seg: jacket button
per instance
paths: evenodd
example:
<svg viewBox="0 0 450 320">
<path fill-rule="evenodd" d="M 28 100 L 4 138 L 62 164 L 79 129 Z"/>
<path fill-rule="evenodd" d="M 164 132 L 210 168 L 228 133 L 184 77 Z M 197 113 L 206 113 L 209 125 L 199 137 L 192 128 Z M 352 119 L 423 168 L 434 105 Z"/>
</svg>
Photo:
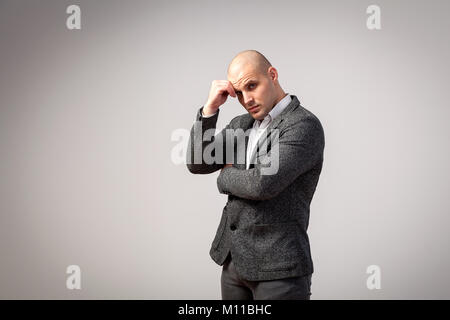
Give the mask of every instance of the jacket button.
<svg viewBox="0 0 450 320">
<path fill-rule="evenodd" d="M 236 226 L 235 225 L 231 225 L 230 228 L 231 231 L 235 231 L 236 230 Z"/>
</svg>

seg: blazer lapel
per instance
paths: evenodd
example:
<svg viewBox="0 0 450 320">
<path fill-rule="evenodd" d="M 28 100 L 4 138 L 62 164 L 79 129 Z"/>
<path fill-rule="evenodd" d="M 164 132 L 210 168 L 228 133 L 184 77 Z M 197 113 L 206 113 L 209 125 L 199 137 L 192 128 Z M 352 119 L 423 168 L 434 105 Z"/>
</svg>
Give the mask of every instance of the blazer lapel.
<svg viewBox="0 0 450 320">
<path fill-rule="evenodd" d="M 254 166 L 253 162 L 256 155 L 259 150 L 259 145 L 263 146 L 267 139 L 267 151 L 271 150 L 270 149 L 271 135 L 272 131 L 278 128 L 286 117 L 287 117 L 289 113 L 296 109 L 300 103 L 298 99 L 295 95 L 291 95 L 292 101 L 286 107 L 269 125 L 258 141 L 256 147 L 253 151 L 250 160 L 251 164 L 250 164 L 249 168 L 253 168 Z M 246 151 L 247 153 L 248 136 L 246 136 Z"/>
</svg>

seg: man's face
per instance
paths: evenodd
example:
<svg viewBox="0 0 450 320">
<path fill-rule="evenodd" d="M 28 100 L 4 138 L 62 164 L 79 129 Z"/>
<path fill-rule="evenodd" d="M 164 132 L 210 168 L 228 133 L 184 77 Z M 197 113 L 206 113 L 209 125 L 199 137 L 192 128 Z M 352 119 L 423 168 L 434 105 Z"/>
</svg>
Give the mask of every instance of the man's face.
<svg viewBox="0 0 450 320">
<path fill-rule="evenodd" d="M 254 119 L 263 120 L 264 118 L 274 106 L 275 96 L 275 86 L 273 81 L 268 74 L 270 73 L 262 74 L 249 65 L 247 65 L 242 67 L 238 66 L 235 68 L 231 69 L 228 75 L 228 81 L 230 81 L 235 91 L 239 101 Z"/>
</svg>

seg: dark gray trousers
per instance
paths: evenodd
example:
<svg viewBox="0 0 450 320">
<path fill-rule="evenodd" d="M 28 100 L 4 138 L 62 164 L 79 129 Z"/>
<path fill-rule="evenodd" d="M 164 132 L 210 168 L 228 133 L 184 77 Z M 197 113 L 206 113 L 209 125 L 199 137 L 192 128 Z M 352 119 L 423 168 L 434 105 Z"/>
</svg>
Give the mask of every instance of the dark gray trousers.
<svg viewBox="0 0 450 320">
<path fill-rule="evenodd" d="M 223 300 L 310 300 L 311 290 L 311 280 L 312 274 L 299 277 L 288 278 L 276 280 L 264 281 L 248 281 L 241 278 L 236 271 L 230 254 L 229 254 L 222 268 L 221 281 L 221 291 Z"/>
</svg>

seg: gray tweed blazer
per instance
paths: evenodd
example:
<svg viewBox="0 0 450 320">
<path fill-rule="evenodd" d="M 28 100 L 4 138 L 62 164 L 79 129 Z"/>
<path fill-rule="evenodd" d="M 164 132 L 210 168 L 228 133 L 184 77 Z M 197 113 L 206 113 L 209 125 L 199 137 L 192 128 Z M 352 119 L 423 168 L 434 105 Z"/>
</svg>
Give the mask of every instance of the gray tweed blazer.
<svg viewBox="0 0 450 320">
<path fill-rule="evenodd" d="M 217 185 L 220 193 L 228 195 L 228 200 L 223 210 L 221 219 L 209 253 L 211 257 L 218 265 L 223 265 L 227 255 L 231 253 L 236 269 L 242 278 L 251 281 L 272 280 L 305 275 L 313 273 L 313 264 L 307 230 L 309 222 L 310 204 L 317 185 L 322 168 L 325 141 L 322 125 L 316 116 L 302 106 L 295 95 L 291 95 L 292 101 L 272 122 L 267 129 L 266 148 L 258 154 L 247 170 L 245 161 L 237 161 L 238 153 L 236 149 L 243 140 L 234 138 L 234 156 L 233 166 L 222 169 L 217 179 Z M 241 129 L 245 132 L 253 126 L 254 119 L 247 113 L 236 117 L 215 137 L 203 142 L 203 135 L 207 129 L 215 130 L 219 112 L 210 118 L 202 118 L 202 107 L 197 111 L 196 123 L 202 125 L 200 130 L 192 128 L 187 155 L 187 166 L 190 172 L 196 174 L 205 174 L 212 173 L 222 168 L 227 161 L 227 149 L 217 144 L 231 138 L 226 133 L 226 129 Z M 223 148 L 218 161 L 208 162 L 202 159 L 201 163 L 194 163 L 194 151 L 204 151 L 206 147 L 211 149 L 211 144 L 216 144 L 217 150 Z M 263 168 L 268 166 L 267 157 L 275 147 L 279 155 L 276 174 L 262 174 Z M 270 139 L 270 132 L 277 128 L 277 140 Z M 245 135 L 245 151 L 248 143 L 248 135 Z M 199 145 L 196 141 L 202 141 Z"/>
</svg>

